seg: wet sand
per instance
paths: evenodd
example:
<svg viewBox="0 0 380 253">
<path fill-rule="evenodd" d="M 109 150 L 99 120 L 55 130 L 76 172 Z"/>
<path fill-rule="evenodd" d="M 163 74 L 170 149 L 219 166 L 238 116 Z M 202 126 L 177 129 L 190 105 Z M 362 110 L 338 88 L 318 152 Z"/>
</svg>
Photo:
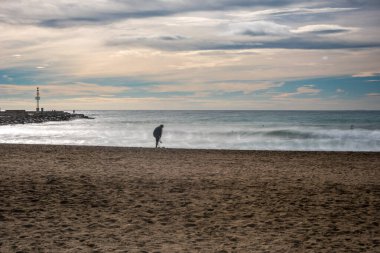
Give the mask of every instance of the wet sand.
<svg viewBox="0 0 380 253">
<path fill-rule="evenodd" d="M 0 252 L 380 252 L 380 153 L 304 152 L 233 151 L 126 148 L 26 145 L 2 145 L 0 147 Z"/>
</svg>

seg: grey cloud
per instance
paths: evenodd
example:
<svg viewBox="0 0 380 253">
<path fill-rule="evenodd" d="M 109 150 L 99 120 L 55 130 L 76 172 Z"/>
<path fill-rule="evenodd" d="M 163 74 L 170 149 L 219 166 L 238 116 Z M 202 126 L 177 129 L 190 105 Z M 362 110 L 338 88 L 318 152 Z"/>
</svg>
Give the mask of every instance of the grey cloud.
<svg viewBox="0 0 380 253">
<path fill-rule="evenodd" d="M 45 27 L 51 27 L 62 28 L 72 26 L 77 26 L 95 23 L 100 21 L 99 19 L 95 18 L 73 18 L 69 19 L 50 19 L 44 20 L 38 23 L 38 25 Z"/>
<path fill-rule="evenodd" d="M 260 43 L 256 42 L 239 42 L 224 44 L 206 45 L 201 47 L 200 49 L 205 50 L 229 50 L 246 49 L 265 48 L 274 49 L 272 48 L 287 49 L 322 49 L 326 50 L 335 49 L 352 49 L 371 48 L 380 47 L 380 42 L 364 42 L 342 41 L 318 41 L 310 39 L 289 38 L 273 41 L 265 41 Z"/>
<path fill-rule="evenodd" d="M 184 1 L 164 1 L 156 0 L 150 1 L 122 0 L 111 0 L 99 2 L 95 1 L 90 4 L 83 2 L 79 2 L 75 5 L 64 0 L 59 0 L 47 3 L 46 1 L 38 0 L 22 0 L 20 1 L 0 2 L 0 22 L 12 24 L 38 24 L 42 26 L 55 27 L 62 27 L 87 24 L 94 24 L 105 23 L 123 19 L 155 17 L 160 16 L 166 16 L 181 13 L 197 11 L 207 11 L 222 10 L 247 7 L 268 6 L 282 6 L 290 3 L 295 0 L 270 0 L 266 1 L 252 0 L 197 0 L 182 2 Z"/>
<path fill-rule="evenodd" d="M 182 40 L 186 39 L 186 37 L 178 35 L 170 36 L 172 35 L 168 35 L 166 36 L 162 36 L 158 37 L 158 39 L 166 41 L 175 41 Z"/>
<path fill-rule="evenodd" d="M 265 21 L 255 21 L 253 22 L 247 22 L 234 24 L 229 26 L 233 34 L 240 35 L 256 36 L 273 35 L 289 35 L 290 33 L 290 28 L 284 25 L 281 25 L 273 22 Z"/>
<path fill-rule="evenodd" d="M 380 43 L 378 42 L 341 41 L 333 40 L 317 40 L 313 37 L 309 38 L 290 37 L 290 38 L 268 41 L 269 40 L 255 41 L 236 41 L 224 42 L 222 43 L 218 41 L 184 41 L 186 42 L 179 41 L 176 43 L 165 43 L 165 41 L 160 42 L 146 39 L 147 40 L 132 40 L 116 39 L 107 42 L 107 46 L 122 47 L 144 46 L 169 51 L 186 51 L 197 50 L 201 51 L 206 50 L 233 50 L 256 49 L 294 49 L 317 50 L 348 49 L 353 49 L 376 48 L 380 47 Z"/>
<path fill-rule="evenodd" d="M 46 27 L 58 28 L 62 28 L 74 26 L 87 25 L 94 25 L 111 23 L 118 20 L 137 18 L 145 18 L 152 17 L 167 16 L 175 13 L 168 10 L 155 10 L 153 11 L 127 12 L 117 12 L 101 13 L 97 13 L 88 17 L 75 17 L 56 19 L 49 19 L 43 20 L 37 23 L 38 25 Z"/>
<path fill-rule="evenodd" d="M 311 31 L 310 32 L 310 33 L 319 34 L 334 34 L 348 32 L 352 30 L 348 29 L 327 29 L 327 30 Z"/>
<path fill-rule="evenodd" d="M 300 7 L 286 8 L 288 7 L 280 8 L 274 8 L 263 10 L 256 12 L 251 13 L 254 14 L 259 14 L 263 17 L 267 17 L 276 18 L 276 17 L 283 18 L 284 15 L 287 18 L 300 18 L 297 16 L 304 16 L 308 15 L 308 16 L 316 14 L 320 15 L 323 14 L 330 14 L 334 15 L 339 12 L 344 12 L 357 10 L 359 8 L 348 7 L 350 8 L 344 7 L 336 7 L 323 6 L 319 7 Z"/>
<path fill-rule="evenodd" d="M 0 2 L 0 22 L 14 24 L 37 24 L 43 26 L 59 28 L 87 24 L 87 25 L 103 23 L 107 23 L 119 20 L 135 18 L 144 18 L 162 16 L 166 16 L 183 13 L 201 11 L 223 11 L 240 9 L 245 10 L 252 8 L 269 7 L 267 8 L 292 6 L 294 4 L 300 5 L 303 1 L 289 0 L 204 0 L 182 1 L 163 1 L 158 0 L 150 1 L 122 0 L 95 1 L 90 4 L 87 2 L 79 2 L 75 5 L 64 0 L 57 0 L 49 3 L 41 0 L 22 0 L 20 1 Z M 327 1 L 320 1 L 326 6 L 332 5 Z M 354 4 L 345 4 L 351 6 L 357 6 Z M 369 1 L 360 1 L 361 4 Z M 303 3 L 308 4 L 308 0 Z M 337 1 L 342 3 L 342 0 Z"/>
<path fill-rule="evenodd" d="M 363 8 L 366 7 L 366 8 L 371 7 L 380 7 L 380 1 L 376 0 L 339 0 L 337 1 L 330 1 L 332 5 L 338 5 L 343 6 L 341 5 L 348 6 Z"/>
<path fill-rule="evenodd" d="M 353 31 L 350 27 L 334 25 L 316 27 L 316 22 L 305 21 L 298 18 L 297 22 L 274 22 L 270 15 L 283 15 L 287 13 L 306 13 L 310 14 L 331 13 L 335 11 L 342 11 L 363 6 L 377 6 L 376 1 L 368 0 L 338 0 L 333 2 L 325 0 L 319 1 L 311 6 L 309 1 L 283 0 L 204 0 L 182 1 L 163 1 L 119 0 L 95 1 L 91 3 L 84 1 L 74 5 L 64 0 L 56 0 L 50 3 L 40 0 L 21 0 L 17 1 L 0 2 L 0 22 L 27 24 L 31 23 L 46 27 L 60 28 L 84 25 L 103 24 L 125 19 L 166 16 L 195 11 L 225 11 L 215 14 L 223 22 L 218 26 L 213 24 L 195 31 L 190 26 L 182 30 L 181 25 L 168 27 L 164 24 L 158 24 L 146 22 L 141 28 L 137 25 L 136 32 L 113 32 L 114 38 L 105 42 L 107 46 L 122 47 L 131 46 L 148 47 L 171 51 L 192 50 L 223 50 L 261 48 L 308 49 L 370 48 L 379 46 L 375 39 L 366 37 L 360 38 L 361 41 L 342 41 L 334 40 L 329 36 L 316 36 L 320 35 L 337 34 Z M 264 14 L 264 19 L 251 21 L 249 14 L 253 9 Z M 259 36 L 273 36 L 283 39 L 271 40 L 267 38 L 260 40 Z M 290 29 L 303 24 L 304 30 L 292 30 Z M 241 18 L 241 13 L 248 13 L 248 19 Z M 228 29 L 228 34 L 219 35 Z M 237 14 L 231 19 L 232 14 Z M 289 15 L 290 18 L 297 15 Z M 168 23 L 173 21 L 166 19 Z M 210 15 L 211 19 L 216 16 Z M 135 22 L 139 24 L 145 22 Z M 309 26 L 309 30 L 304 28 Z M 238 10 L 243 12 L 234 12 Z"/>
<path fill-rule="evenodd" d="M 271 35 L 271 34 L 264 31 L 257 31 L 248 29 L 246 30 L 241 32 L 240 34 L 243 35 L 254 36 L 258 36 Z"/>
</svg>

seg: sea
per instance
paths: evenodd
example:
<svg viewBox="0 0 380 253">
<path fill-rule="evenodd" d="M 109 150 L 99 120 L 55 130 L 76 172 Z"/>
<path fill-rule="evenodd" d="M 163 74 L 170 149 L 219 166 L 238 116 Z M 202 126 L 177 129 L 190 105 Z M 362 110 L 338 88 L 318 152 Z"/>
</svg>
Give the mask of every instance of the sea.
<svg viewBox="0 0 380 253">
<path fill-rule="evenodd" d="M 168 148 L 213 149 L 263 150 L 316 151 L 380 151 L 380 111 L 217 111 L 131 111 L 77 111 L 95 119 L 80 119 L 64 122 L 48 122 L 40 124 L 33 124 L 0 126 L 0 143 L 45 144 L 107 146 L 132 147 L 155 147 L 155 140 L 152 134 L 154 128 L 161 124 L 164 125 L 161 147 Z"/>
</svg>

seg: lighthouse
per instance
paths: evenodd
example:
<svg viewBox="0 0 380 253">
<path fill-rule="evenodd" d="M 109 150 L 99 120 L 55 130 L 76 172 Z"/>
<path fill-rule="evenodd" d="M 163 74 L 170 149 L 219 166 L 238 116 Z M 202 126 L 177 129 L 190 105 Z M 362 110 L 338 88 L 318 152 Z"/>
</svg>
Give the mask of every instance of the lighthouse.
<svg viewBox="0 0 380 253">
<path fill-rule="evenodd" d="M 40 98 L 39 87 L 37 87 L 36 96 L 35 98 L 37 103 L 36 111 L 39 112 L 40 111 L 39 104 Z"/>
</svg>

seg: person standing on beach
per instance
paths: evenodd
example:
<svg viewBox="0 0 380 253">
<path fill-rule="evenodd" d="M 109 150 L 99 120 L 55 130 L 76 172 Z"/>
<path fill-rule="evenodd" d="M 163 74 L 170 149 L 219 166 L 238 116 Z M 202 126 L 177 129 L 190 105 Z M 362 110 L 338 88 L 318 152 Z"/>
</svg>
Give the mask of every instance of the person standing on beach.
<svg viewBox="0 0 380 253">
<path fill-rule="evenodd" d="M 160 141 L 162 134 L 164 125 L 159 125 L 161 126 L 156 127 L 153 132 L 153 136 L 155 137 L 156 141 L 156 148 L 158 147 L 158 143 L 162 141 Z"/>
</svg>

